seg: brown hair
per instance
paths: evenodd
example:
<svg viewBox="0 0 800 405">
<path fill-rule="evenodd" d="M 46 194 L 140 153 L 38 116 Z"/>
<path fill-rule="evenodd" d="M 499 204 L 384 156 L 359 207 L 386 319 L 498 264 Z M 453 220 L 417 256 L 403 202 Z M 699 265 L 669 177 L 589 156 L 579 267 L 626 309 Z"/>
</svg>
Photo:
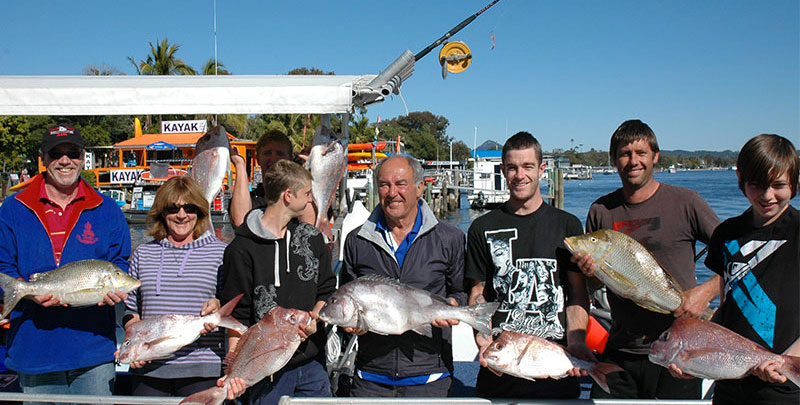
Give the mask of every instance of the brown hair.
<svg viewBox="0 0 800 405">
<path fill-rule="evenodd" d="M 737 169 L 739 173 L 738 183 L 740 190 L 744 193 L 746 184 L 750 183 L 765 189 L 769 187 L 772 182 L 776 180 L 786 172 L 789 176 L 789 182 L 792 190 L 791 199 L 796 195 L 798 184 L 798 172 L 800 165 L 797 150 L 789 140 L 781 136 L 773 134 L 760 134 L 748 140 L 739 153 L 737 160 Z"/>
<path fill-rule="evenodd" d="M 264 172 L 262 180 L 265 193 L 265 199 L 268 206 L 277 202 L 281 195 L 286 189 L 290 189 L 293 193 L 297 191 L 308 183 L 312 181 L 312 176 L 305 168 L 294 162 L 286 160 L 280 160 L 273 165 Z"/>
<path fill-rule="evenodd" d="M 146 233 L 158 240 L 166 238 L 168 234 L 165 218 L 167 207 L 176 203 L 179 199 L 183 199 L 185 203 L 189 203 L 198 207 L 197 218 L 193 234 L 194 238 L 198 238 L 207 228 L 206 220 L 209 216 L 209 203 L 205 198 L 203 191 L 197 182 L 189 176 L 184 176 L 180 177 L 173 177 L 160 186 L 156 194 L 154 202 L 148 213 L 146 220 L 148 232 Z"/>
<path fill-rule="evenodd" d="M 275 142 L 284 144 L 288 151 L 288 155 L 291 159 L 293 155 L 293 145 L 291 141 L 287 135 L 282 132 L 278 130 L 273 130 L 268 131 L 259 138 L 255 147 L 257 155 L 260 151 L 267 143 Z"/>
<path fill-rule="evenodd" d="M 659 152 L 659 146 L 655 135 L 651 128 L 640 120 L 635 120 L 628 120 L 622 123 L 615 131 L 612 135 L 610 142 L 609 155 L 612 160 L 616 160 L 616 154 L 618 148 L 639 140 L 646 140 L 654 153 Z"/>
<path fill-rule="evenodd" d="M 509 151 L 514 150 L 533 148 L 535 152 L 536 159 L 541 166 L 542 162 L 542 149 L 538 140 L 529 133 L 524 131 L 520 131 L 508 139 L 504 144 L 502 151 L 501 159 L 504 164 L 507 155 Z"/>
</svg>

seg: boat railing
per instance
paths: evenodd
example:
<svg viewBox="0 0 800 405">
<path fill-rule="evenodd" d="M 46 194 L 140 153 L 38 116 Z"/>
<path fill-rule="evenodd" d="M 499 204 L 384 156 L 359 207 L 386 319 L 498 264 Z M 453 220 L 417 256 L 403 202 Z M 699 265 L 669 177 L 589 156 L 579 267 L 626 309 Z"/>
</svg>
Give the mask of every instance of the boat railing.
<svg viewBox="0 0 800 405">
<path fill-rule="evenodd" d="M 349 404 L 353 405 L 364 404 L 402 404 L 415 405 L 419 404 L 466 405 L 509 405 L 513 404 L 548 405 L 574 404 L 621 405 L 710 405 L 712 400 L 636 400 L 608 399 L 570 399 L 566 400 L 512 399 L 456 398 L 452 397 L 442 398 L 353 398 L 349 397 L 337 398 L 292 397 L 284 396 L 279 399 L 278 405 L 334 405 Z M 154 404 L 178 404 L 184 397 L 170 397 L 124 396 L 120 395 L 106 396 L 54 394 L 30 394 L 11 392 L 0 392 L 0 402 L 6 403 L 13 402 L 46 402 L 55 403 L 147 405 Z"/>
</svg>

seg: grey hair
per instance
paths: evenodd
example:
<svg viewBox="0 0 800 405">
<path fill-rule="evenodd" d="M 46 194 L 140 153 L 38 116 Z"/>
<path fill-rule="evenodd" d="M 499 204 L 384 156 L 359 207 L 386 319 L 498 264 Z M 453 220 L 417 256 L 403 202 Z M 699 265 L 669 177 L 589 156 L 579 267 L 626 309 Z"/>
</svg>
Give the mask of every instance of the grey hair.
<svg viewBox="0 0 800 405">
<path fill-rule="evenodd" d="M 424 172 L 421 164 L 418 160 L 411 156 L 407 154 L 395 154 L 379 161 L 373 173 L 373 183 L 376 188 L 378 185 L 378 180 L 379 174 L 385 162 L 395 158 L 404 158 L 411 168 L 412 167 L 414 184 L 417 185 L 424 181 Z"/>
</svg>

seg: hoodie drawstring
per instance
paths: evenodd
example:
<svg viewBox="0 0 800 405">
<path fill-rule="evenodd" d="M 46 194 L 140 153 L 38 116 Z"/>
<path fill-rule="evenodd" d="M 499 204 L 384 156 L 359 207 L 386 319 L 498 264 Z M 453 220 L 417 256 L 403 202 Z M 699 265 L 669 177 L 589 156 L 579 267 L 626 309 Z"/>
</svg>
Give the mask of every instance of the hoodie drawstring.
<svg viewBox="0 0 800 405">
<path fill-rule="evenodd" d="M 279 256 L 280 252 L 278 240 L 275 240 L 274 267 L 274 285 L 277 289 L 280 285 Z M 286 241 L 287 248 L 286 249 L 286 272 L 289 273 L 290 272 L 289 263 L 289 242 L 291 239 L 291 233 L 287 228 L 284 238 Z"/>
</svg>

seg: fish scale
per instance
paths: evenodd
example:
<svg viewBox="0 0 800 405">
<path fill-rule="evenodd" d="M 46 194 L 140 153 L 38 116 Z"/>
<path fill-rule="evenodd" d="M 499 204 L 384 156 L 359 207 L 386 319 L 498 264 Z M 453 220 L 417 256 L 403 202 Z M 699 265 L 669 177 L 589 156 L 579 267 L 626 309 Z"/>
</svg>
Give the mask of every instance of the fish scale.
<svg viewBox="0 0 800 405">
<path fill-rule="evenodd" d="M 565 238 L 565 245 L 571 252 L 591 255 L 595 265 L 595 276 L 617 295 L 634 301 L 637 305 L 652 311 L 662 313 L 671 313 L 681 305 L 682 301 L 680 286 L 659 264 L 649 251 L 638 242 L 626 234 L 616 231 L 605 229 L 588 234 Z"/>
<path fill-rule="evenodd" d="M 133 278 L 112 263 L 100 260 L 84 260 L 69 263 L 45 273 L 38 273 L 31 275 L 28 282 L 16 279 L 4 274 L 0 273 L 0 287 L 4 292 L 4 306 L 2 317 L 5 318 L 22 298 L 32 296 L 51 294 L 63 304 L 75 307 L 95 305 L 102 301 L 108 292 L 115 291 L 127 293 L 140 286 L 140 281 Z"/>
</svg>

